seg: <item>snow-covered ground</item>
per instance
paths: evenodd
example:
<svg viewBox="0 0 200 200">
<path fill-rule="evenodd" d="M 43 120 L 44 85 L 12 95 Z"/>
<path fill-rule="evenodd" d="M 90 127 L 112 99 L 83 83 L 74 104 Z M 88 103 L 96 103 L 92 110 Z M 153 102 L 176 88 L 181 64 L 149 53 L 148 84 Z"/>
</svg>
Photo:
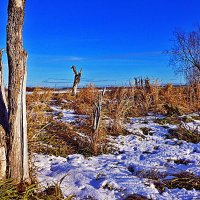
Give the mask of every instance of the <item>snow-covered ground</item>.
<svg viewBox="0 0 200 200">
<path fill-rule="evenodd" d="M 131 194 L 137 194 L 142 195 L 150 199 L 167 200 L 186 199 L 184 200 L 196 199 L 200 199 L 200 191 L 181 189 L 166 189 L 161 195 L 156 188 L 153 181 L 149 178 L 145 176 L 150 173 L 154 173 L 159 179 L 170 179 L 176 174 L 184 171 L 191 172 L 200 176 L 200 143 L 197 144 L 189 143 L 175 139 L 166 139 L 167 128 L 153 122 L 156 117 L 150 116 L 145 118 L 134 118 L 130 120 L 130 123 L 124 124 L 124 127 L 132 133 L 128 136 L 110 137 L 110 143 L 116 150 L 113 154 L 103 155 L 86 158 L 82 155 L 77 154 L 67 156 L 66 158 L 37 154 L 34 155 L 34 162 L 37 169 L 37 176 L 40 183 L 45 186 L 57 183 L 63 178 L 61 185 L 62 192 L 65 197 L 75 195 L 74 199 L 82 199 L 91 197 L 96 200 L 109 200 L 122 199 Z M 71 112 L 64 111 L 64 121 L 68 123 L 74 120 Z M 145 127 L 151 129 L 151 135 L 143 135 L 141 128 Z M 178 160 L 186 160 L 188 164 L 176 164 Z M 196 126 L 200 125 L 200 121 L 196 120 L 193 124 L 188 124 L 191 126 Z M 168 127 L 172 128 L 175 126 L 169 124 Z"/>
<path fill-rule="evenodd" d="M 74 110 L 69 110 L 71 109 L 65 110 L 67 109 L 62 109 L 58 106 L 51 106 L 51 110 L 52 109 L 55 116 L 55 119 L 57 119 L 56 115 L 60 113 L 62 113 L 62 116 L 60 120 L 65 123 L 76 123 L 78 120 L 79 119 L 83 118 L 82 119 L 89 117 L 86 115 L 82 115 L 76 114 Z"/>
</svg>

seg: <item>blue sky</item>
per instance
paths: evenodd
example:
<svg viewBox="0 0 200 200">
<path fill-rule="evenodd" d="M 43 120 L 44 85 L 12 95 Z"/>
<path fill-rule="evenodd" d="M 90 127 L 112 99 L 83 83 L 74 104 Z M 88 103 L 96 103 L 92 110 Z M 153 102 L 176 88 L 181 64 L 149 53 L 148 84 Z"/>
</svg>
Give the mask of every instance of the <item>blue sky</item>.
<svg viewBox="0 0 200 200">
<path fill-rule="evenodd" d="M 182 80 L 180 76 L 175 76 L 173 70 L 168 64 L 168 57 L 161 52 L 170 48 L 170 40 L 174 29 L 179 28 L 186 31 L 192 30 L 200 21 L 200 0 L 72 0 L 59 0 L 55 1 L 43 0 L 27 0 L 24 30 L 24 46 L 29 55 L 28 64 L 28 86 L 71 86 L 73 75 L 70 66 L 75 65 L 79 68 L 83 67 L 83 76 L 82 85 L 92 82 L 98 85 L 103 85 L 126 84 L 133 78 L 138 76 L 149 77 L 154 79 L 158 79 L 162 82 L 180 83 Z M 7 1 L 5 0 L 0 4 L 0 47 L 5 47 L 5 31 L 7 16 Z M 6 55 L 4 58 L 5 69 L 7 67 Z"/>
</svg>

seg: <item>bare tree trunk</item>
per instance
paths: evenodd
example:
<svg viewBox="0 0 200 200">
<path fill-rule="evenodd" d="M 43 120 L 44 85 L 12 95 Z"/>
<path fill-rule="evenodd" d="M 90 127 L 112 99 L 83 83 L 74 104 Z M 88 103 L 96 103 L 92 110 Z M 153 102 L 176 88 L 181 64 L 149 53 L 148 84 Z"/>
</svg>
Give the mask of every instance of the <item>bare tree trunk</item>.
<svg viewBox="0 0 200 200">
<path fill-rule="evenodd" d="M 9 70 L 9 77 L 8 96 L 9 124 L 8 157 L 8 178 L 14 179 L 17 183 L 26 182 L 30 182 L 28 163 L 28 156 L 27 133 L 26 110 L 26 70 L 27 54 L 23 48 L 22 30 L 23 28 L 24 18 L 25 0 L 9 0 L 8 11 L 7 39 L 7 51 Z"/>
<path fill-rule="evenodd" d="M 2 179 L 6 178 L 6 169 L 7 165 L 6 158 L 6 132 L 8 132 L 8 118 L 7 107 L 7 103 L 6 99 L 4 83 L 3 76 L 3 64 L 2 62 L 3 48 L 0 52 L 0 179 Z"/>
<path fill-rule="evenodd" d="M 82 68 L 78 74 L 75 66 L 72 66 L 72 70 L 73 70 L 75 76 L 74 77 L 74 81 L 72 91 L 72 95 L 75 96 L 77 92 L 78 85 L 80 82 L 82 74 Z"/>
</svg>

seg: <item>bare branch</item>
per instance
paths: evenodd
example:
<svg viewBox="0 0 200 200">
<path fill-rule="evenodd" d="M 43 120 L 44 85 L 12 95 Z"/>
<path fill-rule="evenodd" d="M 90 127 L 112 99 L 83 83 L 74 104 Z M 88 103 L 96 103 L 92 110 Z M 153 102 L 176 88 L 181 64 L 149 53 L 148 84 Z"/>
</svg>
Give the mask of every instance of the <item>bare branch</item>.
<svg viewBox="0 0 200 200">
<path fill-rule="evenodd" d="M 75 75 L 77 75 L 76 66 L 72 66 L 71 68 L 73 71 Z"/>
</svg>

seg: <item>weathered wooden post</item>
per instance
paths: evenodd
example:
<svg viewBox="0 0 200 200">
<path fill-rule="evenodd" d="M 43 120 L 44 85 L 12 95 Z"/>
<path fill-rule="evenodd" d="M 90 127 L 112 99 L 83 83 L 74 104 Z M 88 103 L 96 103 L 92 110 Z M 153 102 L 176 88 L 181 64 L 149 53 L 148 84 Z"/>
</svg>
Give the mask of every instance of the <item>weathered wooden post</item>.
<svg viewBox="0 0 200 200">
<path fill-rule="evenodd" d="M 105 93 L 106 90 L 105 89 L 99 94 L 98 98 L 98 102 L 93 105 L 95 105 L 93 113 L 93 118 L 92 135 L 92 147 L 94 154 L 96 154 L 98 149 L 97 148 L 97 144 L 99 136 L 99 129 L 101 117 L 102 105 L 103 97 Z"/>
</svg>

